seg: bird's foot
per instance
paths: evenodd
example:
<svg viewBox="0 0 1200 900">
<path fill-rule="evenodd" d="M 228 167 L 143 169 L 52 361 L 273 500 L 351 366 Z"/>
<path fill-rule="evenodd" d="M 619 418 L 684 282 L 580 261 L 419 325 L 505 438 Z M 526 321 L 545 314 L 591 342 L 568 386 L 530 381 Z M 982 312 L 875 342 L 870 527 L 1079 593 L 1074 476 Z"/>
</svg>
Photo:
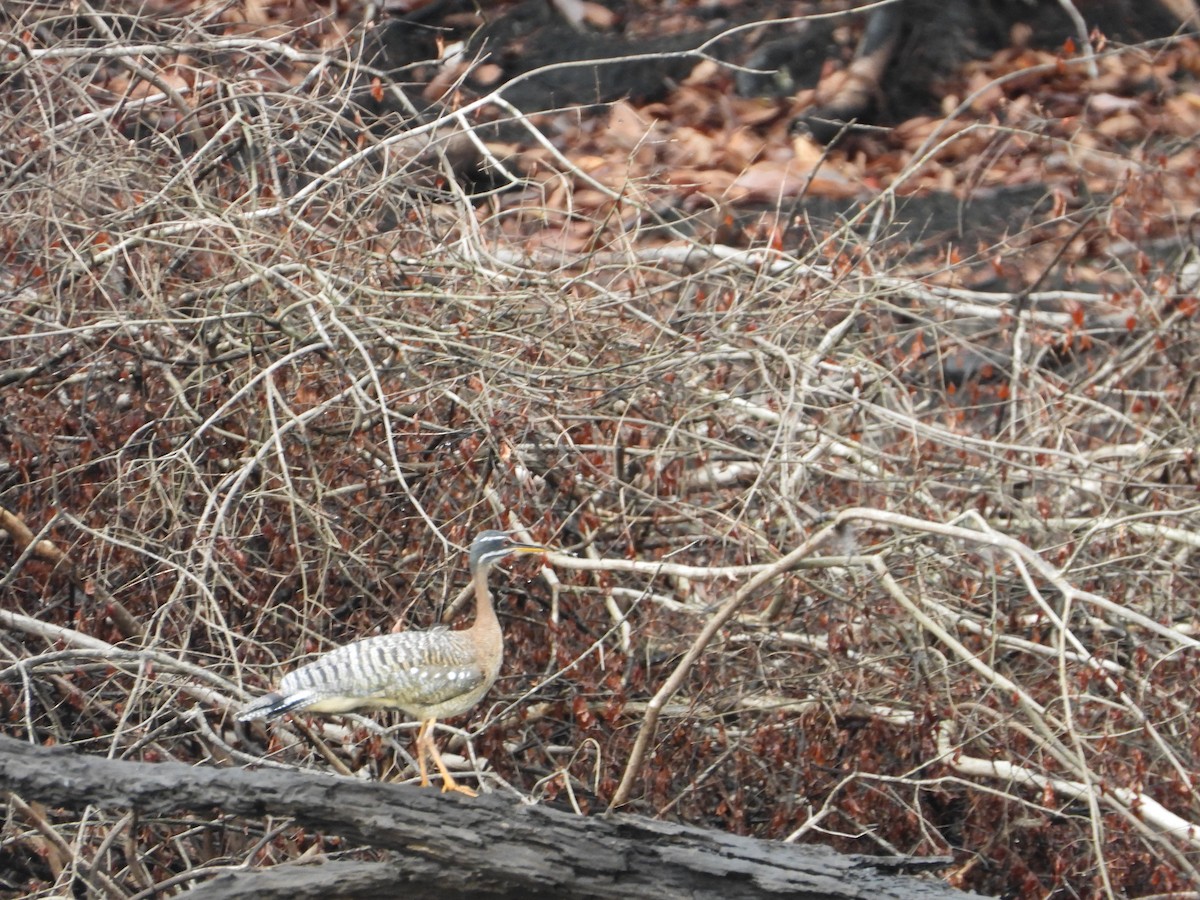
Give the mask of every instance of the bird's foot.
<svg viewBox="0 0 1200 900">
<path fill-rule="evenodd" d="M 478 793 L 473 789 L 459 783 L 447 775 L 443 779 L 441 790 L 443 793 L 451 791 L 461 793 L 469 797 L 477 797 Z"/>
</svg>

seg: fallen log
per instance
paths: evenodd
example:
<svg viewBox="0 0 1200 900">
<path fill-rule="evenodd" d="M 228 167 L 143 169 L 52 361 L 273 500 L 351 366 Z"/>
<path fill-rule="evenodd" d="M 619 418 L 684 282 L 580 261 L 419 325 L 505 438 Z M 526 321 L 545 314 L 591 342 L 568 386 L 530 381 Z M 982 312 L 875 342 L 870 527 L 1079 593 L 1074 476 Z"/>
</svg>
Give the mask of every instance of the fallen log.
<svg viewBox="0 0 1200 900">
<path fill-rule="evenodd" d="M 584 817 L 542 806 L 523 805 L 499 793 L 472 799 L 413 787 L 273 769 L 235 769 L 120 761 L 39 746 L 0 736 L 0 789 L 48 806 L 76 810 L 92 805 L 132 809 L 142 817 L 186 811 L 250 817 L 291 817 L 296 823 L 385 853 L 382 861 L 345 859 L 314 864 L 285 864 L 263 869 L 235 867 L 198 884 L 183 897 L 323 898 L 328 897 L 555 897 L 560 898 L 699 897 L 744 898 L 782 896 L 812 900 L 867 898 L 874 900 L 960 900 L 970 896 L 933 879 L 897 873 L 931 867 L 928 860 L 839 854 L 825 848 L 765 841 L 624 814 Z"/>
</svg>

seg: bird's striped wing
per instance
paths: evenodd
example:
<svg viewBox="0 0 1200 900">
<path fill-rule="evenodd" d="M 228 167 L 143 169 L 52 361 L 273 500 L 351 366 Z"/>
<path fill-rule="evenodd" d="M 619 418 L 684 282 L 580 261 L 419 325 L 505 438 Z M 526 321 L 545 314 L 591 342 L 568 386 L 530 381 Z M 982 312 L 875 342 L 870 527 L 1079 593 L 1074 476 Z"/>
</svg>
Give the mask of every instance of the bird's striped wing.
<svg viewBox="0 0 1200 900">
<path fill-rule="evenodd" d="M 444 702 L 470 692 L 483 684 L 485 675 L 474 660 L 473 647 L 464 633 L 438 629 L 384 635 L 368 638 L 336 649 L 285 676 L 277 692 L 285 696 L 305 695 L 305 701 L 293 707 L 329 712 L 344 711 L 360 706 L 424 707 Z"/>
</svg>

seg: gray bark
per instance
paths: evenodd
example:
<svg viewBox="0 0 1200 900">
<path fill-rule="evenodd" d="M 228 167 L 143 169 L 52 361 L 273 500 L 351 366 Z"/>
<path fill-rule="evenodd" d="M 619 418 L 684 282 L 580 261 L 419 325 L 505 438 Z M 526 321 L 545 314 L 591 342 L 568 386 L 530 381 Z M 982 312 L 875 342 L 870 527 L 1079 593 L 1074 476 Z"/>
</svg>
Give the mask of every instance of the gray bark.
<svg viewBox="0 0 1200 900">
<path fill-rule="evenodd" d="M 628 815 L 583 817 L 542 806 L 520 805 L 507 796 L 485 795 L 475 799 L 412 787 L 269 769 L 232 769 L 118 761 L 28 744 L 0 735 L 0 789 L 55 807 L 77 810 L 89 805 L 135 809 L 142 817 L 185 811 L 254 817 L 267 815 L 291 817 L 300 825 L 384 852 L 380 862 L 343 860 L 222 873 L 192 887 L 184 896 L 195 898 L 424 897 L 521 898 L 754 898 L 784 896 L 806 900 L 960 900 L 969 896 L 933 879 L 895 873 L 929 867 L 926 861 L 839 854 L 825 848 L 764 841 Z"/>
</svg>

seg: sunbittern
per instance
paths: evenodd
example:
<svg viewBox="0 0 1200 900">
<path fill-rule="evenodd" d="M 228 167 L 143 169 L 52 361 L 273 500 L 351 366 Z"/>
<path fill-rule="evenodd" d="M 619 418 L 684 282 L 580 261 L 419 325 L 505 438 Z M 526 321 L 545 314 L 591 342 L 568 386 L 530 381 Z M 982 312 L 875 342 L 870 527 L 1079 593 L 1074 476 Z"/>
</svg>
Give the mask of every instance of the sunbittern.
<svg viewBox="0 0 1200 900">
<path fill-rule="evenodd" d="M 469 565 L 476 597 L 476 621 L 466 630 L 452 631 L 445 628 L 402 632 L 371 637 L 338 648 L 283 676 L 278 689 L 249 704 L 236 717 L 241 721 L 276 718 L 290 712 L 336 714 L 364 708 L 395 708 L 422 722 L 415 742 L 421 787 L 429 785 L 425 756 L 430 756 L 443 777 L 442 791 L 454 790 L 474 797 L 476 792 L 455 782 L 438 752 L 431 733 L 437 719 L 460 715 L 475 706 L 496 680 L 503 657 L 503 636 L 488 586 L 488 569 L 511 554 L 551 552 L 549 547 L 520 541 L 501 531 L 485 530 L 475 537 L 470 548 Z"/>
</svg>

